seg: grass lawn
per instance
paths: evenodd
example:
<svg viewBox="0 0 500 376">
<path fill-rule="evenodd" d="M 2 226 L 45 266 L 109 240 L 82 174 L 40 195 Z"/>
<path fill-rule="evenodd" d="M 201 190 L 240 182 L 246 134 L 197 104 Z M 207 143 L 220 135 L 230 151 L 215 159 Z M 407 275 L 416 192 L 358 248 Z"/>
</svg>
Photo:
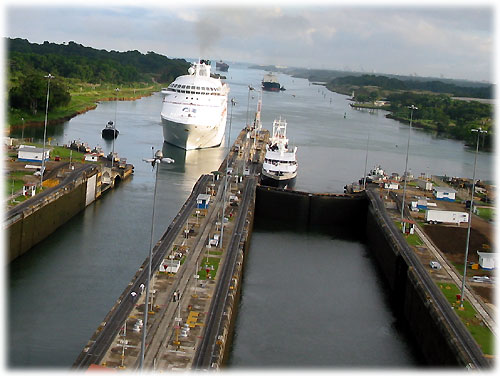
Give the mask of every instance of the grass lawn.
<svg viewBox="0 0 500 376">
<path fill-rule="evenodd" d="M 205 256 L 202 263 L 201 268 L 198 272 L 199 278 L 201 280 L 206 280 L 207 278 L 207 274 L 206 270 L 208 264 L 208 268 L 211 269 L 212 266 L 214 270 L 210 270 L 209 275 L 210 273 L 210 279 L 214 280 L 218 269 L 219 264 L 221 259 L 217 257 L 208 257 L 208 262 L 207 264 L 207 259 Z"/>
<path fill-rule="evenodd" d="M 460 290 L 455 284 L 438 283 L 438 286 L 452 306 L 454 310 L 470 332 L 482 350 L 484 354 L 494 355 L 494 346 L 495 338 L 492 332 L 482 322 L 482 320 L 476 317 L 477 313 L 467 300 L 464 300 L 464 310 L 459 310 L 460 303 L 457 304 L 456 295 L 460 294 Z"/>
<path fill-rule="evenodd" d="M 422 240 L 420 238 L 416 233 L 412 234 L 403 234 L 404 238 L 405 238 L 409 245 L 416 246 L 420 246 L 424 244 Z M 402 227 L 400 222 L 394 222 L 397 228 L 401 231 L 402 231 Z"/>
<path fill-rule="evenodd" d="M 478 216 L 486 220 L 493 220 L 495 215 L 494 208 L 477 208 L 477 212 Z"/>
<path fill-rule="evenodd" d="M 5 187 L 6 195 L 8 196 L 12 194 L 13 191 L 14 193 L 19 191 L 23 188 L 24 184 L 23 177 L 26 175 L 32 175 L 34 171 L 12 171 L 6 176 Z"/>
</svg>

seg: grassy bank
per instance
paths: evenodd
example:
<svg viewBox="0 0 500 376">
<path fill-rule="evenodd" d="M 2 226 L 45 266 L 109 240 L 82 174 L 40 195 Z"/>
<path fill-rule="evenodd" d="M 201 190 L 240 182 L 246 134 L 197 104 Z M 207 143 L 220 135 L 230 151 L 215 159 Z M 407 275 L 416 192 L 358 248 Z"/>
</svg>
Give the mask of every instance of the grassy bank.
<svg viewBox="0 0 500 376">
<path fill-rule="evenodd" d="M 161 84 L 153 84 L 137 83 L 126 86 L 118 86 L 119 92 L 114 91 L 117 86 L 112 84 L 93 85 L 86 83 L 70 83 L 69 88 L 71 99 L 70 103 L 66 106 L 59 108 L 51 109 L 49 104 L 48 122 L 52 123 L 56 123 L 65 121 L 79 114 L 95 108 L 98 102 L 102 101 L 117 100 L 135 100 L 161 90 Z M 39 112 L 35 115 L 22 111 L 13 109 L 9 109 L 7 115 L 7 129 L 14 127 L 23 125 L 23 119 L 26 126 L 43 124 L 45 119 L 45 111 Z"/>
<path fill-rule="evenodd" d="M 457 300 L 456 295 L 460 294 L 460 290 L 455 284 L 439 283 L 439 287 L 450 303 L 451 306 L 455 311 L 479 345 L 485 355 L 494 355 L 494 336 L 490 329 L 486 327 L 478 316 L 476 311 L 468 301 L 464 299 L 464 310 L 459 309 L 460 304 Z"/>
</svg>

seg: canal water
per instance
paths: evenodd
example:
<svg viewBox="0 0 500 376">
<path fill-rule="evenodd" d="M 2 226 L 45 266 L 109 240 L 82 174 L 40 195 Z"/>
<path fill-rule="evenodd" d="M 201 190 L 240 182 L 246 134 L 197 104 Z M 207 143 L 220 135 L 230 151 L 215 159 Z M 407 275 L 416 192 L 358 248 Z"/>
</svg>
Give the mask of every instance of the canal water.
<svg viewBox="0 0 500 376">
<path fill-rule="evenodd" d="M 52 144 L 65 144 L 73 140 L 86 141 L 91 147 L 99 145 L 108 153 L 114 145 L 101 139 L 100 131 L 109 120 L 114 120 L 120 132 L 113 149 L 135 166 L 134 176 L 100 199 L 26 254 L 10 264 L 7 270 L 7 340 L 7 365 L 14 368 L 69 368 L 148 254 L 153 193 L 155 175 L 149 165 L 141 160 L 149 157 L 154 149 L 162 148 L 165 155 L 175 159 L 176 164 L 160 165 L 154 237 L 156 242 L 177 213 L 200 175 L 217 169 L 225 155 L 226 147 L 187 152 L 163 143 L 160 119 L 161 97 L 156 94 L 136 101 L 103 102 L 94 110 L 78 116 L 63 124 L 48 127 L 47 134 Z M 387 302 L 383 283 L 363 244 L 318 234 L 296 234 L 286 230 L 258 225 L 254 233 L 244 278 L 243 291 L 230 363 L 234 367 L 326 366 L 331 367 L 412 367 L 419 362 L 408 340 L 400 330 Z M 262 118 L 264 128 L 271 129 L 273 119 L 281 115 L 287 119 L 289 142 L 298 146 L 299 171 L 295 189 L 313 192 L 342 192 L 344 185 L 360 178 L 364 172 L 366 152 L 368 148 L 368 169 L 379 164 L 389 172 L 404 172 L 408 126 L 385 118 L 383 110 L 373 113 L 351 110 L 345 96 L 327 92 L 323 87 L 309 84 L 307 80 L 278 75 L 287 90 L 279 93 L 263 93 Z M 409 166 L 414 175 L 421 173 L 471 177 L 474 154 L 460 142 L 439 138 L 419 130 L 412 130 Z M 256 108 L 258 92 L 248 90 L 248 84 L 257 89 L 265 72 L 234 63 L 226 76 L 237 105 L 228 109 L 228 142 L 232 142 Z M 484 180 L 493 180 L 493 156 L 479 152 L 476 176 Z M 43 128 L 32 132 L 24 131 L 25 137 L 43 138 Z M 14 136 L 20 136 L 20 128 Z"/>
</svg>

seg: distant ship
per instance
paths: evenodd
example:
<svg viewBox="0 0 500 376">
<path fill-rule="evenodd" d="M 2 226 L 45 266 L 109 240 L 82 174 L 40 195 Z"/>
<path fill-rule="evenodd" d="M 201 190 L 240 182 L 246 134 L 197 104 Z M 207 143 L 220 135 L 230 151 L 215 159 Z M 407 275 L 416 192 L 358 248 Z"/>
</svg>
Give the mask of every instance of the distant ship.
<svg viewBox="0 0 500 376">
<path fill-rule="evenodd" d="M 264 77 L 262 81 L 262 89 L 268 91 L 276 91 L 285 90 L 285 88 L 281 86 L 276 76 L 272 73 L 267 73 Z"/>
<path fill-rule="evenodd" d="M 113 121 L 109 121 L 106 125 L 104 129 L 102 131 L 102 137 L 106 139 L 113 139 L 117 137 L 119 133 L 120 132 L 116 129 L 114 124 Z"/>
<path fill-rule="evenodd" d="M 289 149 L 286 134 L 287 122 L 280 118 L 273 121 L 273 132 L 266 149 L 265 159 L 263 164 L 261 176 L 261 184 L 283 188 L 293 188 L 297 173 L 298 165 L 296 156 L 297 148 Z"/>
<path fill-rule="evenodd" d="M 164 96 L 161 114 L 163 129 L 164 141 L 187 150 L 215 147 L 221 144 L 225 130 L 227 115 L 227 97 L 229 90 L 228 85 L 210 74 L 210 62 L 206 60 L 201 60 L 197 63 L 193 63 L 189 69 L 188 74 L 177 77 L 175 81 L 161 91 Z"/>
<path fill-rule="evenodd" d="M 227 72 L 229 68 L 229 65 L 221 60 L 218 62 L 216 62 L 216 69 L 222 72 Z"/>
</svg>

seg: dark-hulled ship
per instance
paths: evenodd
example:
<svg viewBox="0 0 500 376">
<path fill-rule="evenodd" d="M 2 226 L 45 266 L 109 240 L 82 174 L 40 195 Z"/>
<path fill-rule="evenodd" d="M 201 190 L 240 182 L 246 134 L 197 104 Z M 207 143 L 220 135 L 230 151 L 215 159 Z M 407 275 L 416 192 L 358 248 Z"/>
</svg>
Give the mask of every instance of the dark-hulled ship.
<svg viewBox="0 0 500 376">
<path fill-rule="evenodd" d="M 267 73 L 264 77 L 262 81 L 262 89 L 268 91 L 275 91 L 286 90 L 280 84 L 276 76 L 272 73 Z"/>
<path fill-rule="evenodd" d="M 227 72 L 229 68 L 229 65 L 221 60 L 218 62 L 216 62 L 216 70 L 223 72 Z"/>
</svg>

